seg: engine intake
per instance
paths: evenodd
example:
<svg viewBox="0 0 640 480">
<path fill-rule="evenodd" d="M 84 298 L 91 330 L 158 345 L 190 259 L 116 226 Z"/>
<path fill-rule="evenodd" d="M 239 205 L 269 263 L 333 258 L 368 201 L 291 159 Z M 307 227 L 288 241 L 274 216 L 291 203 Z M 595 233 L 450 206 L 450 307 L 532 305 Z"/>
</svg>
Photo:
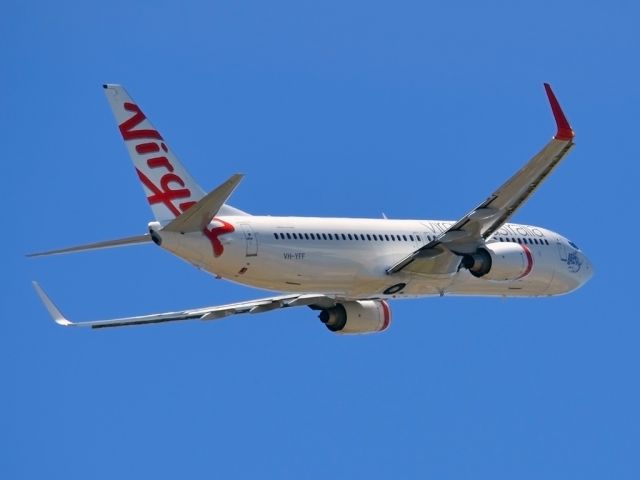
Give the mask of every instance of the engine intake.
<svg viewBox="0 0 640 480">
<path fill-rule="evenodd" d="M 495 243 L 487 244 L 472 254 L 464 256 L 462 262 L 461 266 L 468 269 L 471 274 L 476 277 L 494 281 L 514 281 L 522 278 L 529 274 L 533 269 L 534 261 L 533 256 L 530 250 L 526 245 L 516 243 L 507 242 L 503 243 Z"/>
<path fill-rule="evenodd" d="M 337 304 L 335 307 L 324 309 L 320 312 L 319 318 L 327 327 L 331 331 L 338 334 L 360 334 L 381 332 L 385 330 L 389 327 L 391 320 L 391 312 L 390 308 L 386 302 L 381 300 L 366 300 L 364 301 L 350 301 Z"/>
</svg>

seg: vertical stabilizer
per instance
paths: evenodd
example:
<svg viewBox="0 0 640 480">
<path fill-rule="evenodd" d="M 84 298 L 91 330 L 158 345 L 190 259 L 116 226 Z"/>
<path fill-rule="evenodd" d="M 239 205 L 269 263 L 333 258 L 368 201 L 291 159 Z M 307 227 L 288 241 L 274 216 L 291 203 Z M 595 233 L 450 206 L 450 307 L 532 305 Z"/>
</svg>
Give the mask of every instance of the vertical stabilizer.
<svg viewBox="0 0 640 480">
<path fill-rule="evenodd" d="M 106 95 L 119 127 L 120 132 L 133 162 L 138 176 L 144 188 L 147 198 L 156 220 L 162 223 L 171 221 L 204 197 L 205 193 L 196 183 L 180 162 L 160 133 L 152 124 L 140 108 L 120 85 L 109 84 L 104 86 Z"/>
</svg>

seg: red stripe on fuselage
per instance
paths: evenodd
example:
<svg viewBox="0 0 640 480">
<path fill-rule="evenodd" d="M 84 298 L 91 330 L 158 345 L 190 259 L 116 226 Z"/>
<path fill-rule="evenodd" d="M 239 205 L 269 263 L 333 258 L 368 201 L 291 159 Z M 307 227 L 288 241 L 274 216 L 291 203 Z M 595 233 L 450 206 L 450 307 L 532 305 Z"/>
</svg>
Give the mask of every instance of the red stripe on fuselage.
<svg viewBox="0 0 640 480">
<path fill-rule="evenodd" d="M 389 326 L 391 322 L 391 311 L 389 306 L 386 301 L 382 300 L 381 303 L 383 311 L 383 323 L 382 327 L 379 331 L 385 331 Z"/>
<path fill-rule="evenodd" d="M 526 276 L 532 271 L 534 264 L 533 254 L 532 253 L 528 246 L 521 244 L 521 248 L 522 247 L 526 257 L 527 263 L 527 265 L 523 274 L 519 277 L 518 278 L 522 278 Z"/>
<path fill-rule="evenodd" d="M 215 227 L 210 230 L 205 227 L 203 230 L 203 234 L 207 237 L 210 242 L 212 246 L 214 257 L 218 257 L 222 255 L 224 251 L 224 248 L 219 238 L 222 235 L 231 233 L 235 231 L 235 229 L 232 224 L 229 223 L 214 217 L 213 221 L 214 220 L 223 224 L 219 227 Z"/>
</svg>

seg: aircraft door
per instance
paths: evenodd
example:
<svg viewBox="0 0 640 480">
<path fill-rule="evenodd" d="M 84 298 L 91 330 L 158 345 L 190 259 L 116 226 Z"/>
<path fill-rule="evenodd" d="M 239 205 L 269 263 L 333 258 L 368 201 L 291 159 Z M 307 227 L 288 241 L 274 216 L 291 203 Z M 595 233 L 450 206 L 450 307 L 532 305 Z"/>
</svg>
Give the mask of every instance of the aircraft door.
<svg viewBox="0 0 640 480">
<path fill-rule="evenodd" d="M 253 256 L 257 256 L 258 250 L 258 244 L 256 235 L 252 228 L 249 224 L 240 224 L 243 231 L 244 236 L 246 243 L 246 256 L 249 257 Z"/>
</svg>

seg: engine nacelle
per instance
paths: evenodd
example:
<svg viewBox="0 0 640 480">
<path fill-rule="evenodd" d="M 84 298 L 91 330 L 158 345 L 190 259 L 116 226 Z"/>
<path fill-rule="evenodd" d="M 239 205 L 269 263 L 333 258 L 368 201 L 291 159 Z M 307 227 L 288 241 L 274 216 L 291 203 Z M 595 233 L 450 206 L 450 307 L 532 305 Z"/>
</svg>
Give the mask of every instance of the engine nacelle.
<svg viewBox="0 0 640 480">
<path fill-rule="evenodd" d="M 360 334 L 381 332 L 387 329 L 391 322 L 391 311 L 389 306 L 385 301 L 379 300 L 366 300 L 362 301 L 349 301 L 338 304 L 334 307 L 322 310 L 319 316 L 320 319 L 327 327 L 331 331 L 338 334 Z"/>
<path fill-rule="evenodd" d="M 468 269 L 471 274 L 476 277 L 494 281 L 514 281 L 524 277 L 532 271 L 534 263 L 533 255 L 528 247 L 523 244 L 508 242 L 503 243 L 496 243 L 486 244 L 483 248 L 479 248 L 476 252 L 463 258 L 462 266 Z"/>
</svg>

